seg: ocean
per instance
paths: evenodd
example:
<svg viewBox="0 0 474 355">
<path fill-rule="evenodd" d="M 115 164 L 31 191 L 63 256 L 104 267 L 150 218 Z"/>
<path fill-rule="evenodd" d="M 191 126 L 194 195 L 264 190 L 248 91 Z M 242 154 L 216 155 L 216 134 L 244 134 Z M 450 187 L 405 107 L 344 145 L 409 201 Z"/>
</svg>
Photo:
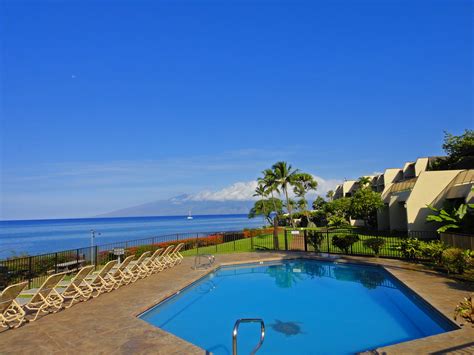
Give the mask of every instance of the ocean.
<svg viewBox="0 0 474 355">
<path fill-rule="evenodd" d="M 185 216 L 139 217 L 111 218 L 60 219 L 54 220 L 34 220 L 0 221 L 0 259 L 27 254 L 34 255 L 64 250 L 86 247 L 90 246 L 91 240 L 91 230 L 96 230 L 95 244 L 97 245 L 121 241 L 132 240 L 175 233 L 198 232 L 229 231 L 241 230 L 247 228 L 261 227 L 264 221 L 260 218 L 248 219 L 247 215 L 199 215 L 188 221 Z"/>
</svg>

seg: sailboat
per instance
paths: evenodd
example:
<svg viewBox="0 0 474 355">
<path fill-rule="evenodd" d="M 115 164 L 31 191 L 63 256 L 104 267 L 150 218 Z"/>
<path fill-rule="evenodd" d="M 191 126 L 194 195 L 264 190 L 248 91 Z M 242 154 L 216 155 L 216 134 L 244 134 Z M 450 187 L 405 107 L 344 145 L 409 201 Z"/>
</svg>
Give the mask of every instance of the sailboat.
<svg viewBox="0 0 474 355">
<path fill-rule="evenodd" d="M 191 214 L 191 211 L 189 211 L 187 218 L 187 220 L 192 220 L 193 218 Z"/>
</svg>

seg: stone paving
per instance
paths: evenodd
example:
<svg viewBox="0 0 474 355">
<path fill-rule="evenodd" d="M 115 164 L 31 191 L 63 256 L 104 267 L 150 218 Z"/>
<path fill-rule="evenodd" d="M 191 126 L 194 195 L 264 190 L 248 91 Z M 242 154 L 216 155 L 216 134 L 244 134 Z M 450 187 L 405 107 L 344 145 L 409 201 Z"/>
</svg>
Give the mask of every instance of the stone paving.
<svg viewBox="0 0 474 355">
<path fill-rule="evenodd" d="M 134 354 L 206 354 L 204 350 L 175 336 L 138 319 L 137 315 L 213 270 L 193 270 L 194 257 L 186 257 L 182 264 L 170 269 L 114 291 L 55 314 L 45 316 L 35 322 L 27 324 L 17 329 L 0 332 L 0 354 L 44 354 L 63 354 L 76 353 L 99 354 Z M 382 264 L 386 269 L 439 310 L 448 318 L 452 318 L 452 312 L 455 305 L 470 292 L 474 291 L 474 285 L 460 283 L 417 265 L 397 260 L 353 257 L 331 256 L 328 258 L 342 262 L 361 262 Z M 439 335 L 402 343 L 368 352 L 380 354 L 466 354 L 471 353 L 474 346 L 474 328 L 467 325 L 460 329 Z M 309 257 L 328 260 L 325 256 L 315 256 L 309 253 L 287 252 L 254 252 L 217 255 L 213 269 L 220 265 L 300 257 Z"/>
</svg>

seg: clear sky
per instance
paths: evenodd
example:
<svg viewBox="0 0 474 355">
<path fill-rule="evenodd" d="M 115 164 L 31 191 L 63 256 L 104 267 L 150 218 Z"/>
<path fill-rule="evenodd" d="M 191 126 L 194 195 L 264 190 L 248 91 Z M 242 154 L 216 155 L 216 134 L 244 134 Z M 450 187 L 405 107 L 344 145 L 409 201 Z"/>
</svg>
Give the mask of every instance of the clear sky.
<svg viewBox="0 0 474 355">
<path fill-rule="evenodd" d="M 1 219 L 83 217 L 186 193 L 219 192 L 238 182 L 249 183 L 276 160 L 285 160 L 326 180 L 326 188 L 333 182 L 399 166 L 420 156 L 440 155 L 444 129 L 456 134 L 473 127 L 473 6 L 471 0 L 305 1 L 38 1 L 2 0 L 0 13 L 1 61 Z"/>
</svg>

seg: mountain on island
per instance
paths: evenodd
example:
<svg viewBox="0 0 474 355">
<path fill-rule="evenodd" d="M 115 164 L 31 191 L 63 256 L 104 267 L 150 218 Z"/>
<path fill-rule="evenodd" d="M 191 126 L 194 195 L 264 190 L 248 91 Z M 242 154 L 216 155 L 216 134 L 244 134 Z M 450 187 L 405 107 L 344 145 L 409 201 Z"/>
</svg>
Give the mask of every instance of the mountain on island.
<svg viewBox="0 0 474 355">
<path fill-rule="evenodd" d="M 99 215 L 96 217 L 128 217 L 151 216 L 178 216 L 187 215 L 190 210 L 193 215 L 206 215 L 229 214 L 247 214 L 253 205 L 255 201 L 247 200 L 227 200 L 223 201 L 213 200 L 194 200 L 191 195 L 183 194 L 166 200 L 161 200 L 121 209 L 116 210 L 111 212 Z"/>
</svg>

